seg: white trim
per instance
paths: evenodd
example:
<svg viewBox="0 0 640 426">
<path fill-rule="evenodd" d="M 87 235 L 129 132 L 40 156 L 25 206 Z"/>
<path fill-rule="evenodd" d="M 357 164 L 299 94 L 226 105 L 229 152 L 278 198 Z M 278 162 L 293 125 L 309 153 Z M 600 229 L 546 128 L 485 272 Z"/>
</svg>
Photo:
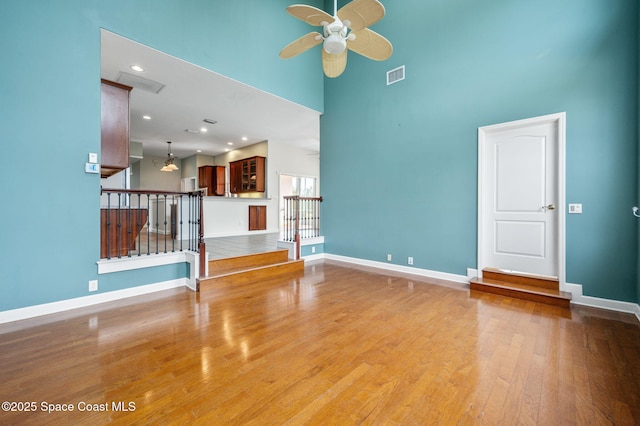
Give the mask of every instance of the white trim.
<svg viewBox="0 0 640 426">
<path fill-rule="evenodd" d="M 468 280 L 466 276 L 412 267 L 362 259 L 324 253 L 324 258 L 326 259 L 333 260 L 386 270 L 411 274 L 426 277 L 439 279 L 468 284 Z"/>
<path fill-rule="evenodd" d="M 467 268 L 467 277 L 469 280 L 479 276 L 478 274 L 478 270 L 476 269 L 471 268 Z"/>
<path fill-rule="evenodd" d="M 483 253 L 484 242 L 483 233 L 483 191 L 483 178 L 484 168 L 483 159 L 484 158 L 486 134 L 515 127 L 557 122 L 558 128 L 558 144 L 557 159 L 558 165 L 557 176 L 558 242 L 558 278 L 561 289 L 565 290 L 566 278 L 566 219 L 565 215 L 566 205 L 566 112 L 561 112 L 553 114 L 498 124 L 480 127 L 478 129 L 478 201 L 477 214 L 478 218 L 477 227 L 477 268 L 480 275 L 483 268 L 489 266 L 485 264 Z"/>
<path fill-rule="evenodd" d="M 243 231 L 218 232 L 208 233 L 207 234 L 205 230 L 204 239 L 213 238 L 230 237 L 252 235 L 280 233 L 279 229 L 270 229 L 266 230 L 255 230 L 251 231 L 247 230 Z"/>
<path fill-rule="evenodd" d="M 280 249 L 288 249 L 288 257 L 291 259 L 295 259 L 297 250 L 296 249 L 296 242 L 292 241 L 278 240 L 276 247 Z M 320 244 L 324 244 L 324 236 L 317 237 L 301 239 L 301 247 L 306 246 Z M 318 259 L 318 254 L 315 254 L 307 256 L 300 256 L 305 259 L 314 260 Z"/>
<path fill-rule="evenodd" d="M 306 246 L 311 245 L 322 244 L 326 241 L 325 240 L 324 236 L 317 236 L 319 237 L 307 238 L 301 238 L 301 246 Z"/>
<path fill-rule="evenodd" d="M 310 262 L 314 261 L 321 260 L 325 259 L 326 257 L 324 253 L 315 253 L 317 254 L 313 254 L 306 256 L 301 256 L 304 260 L 306 262 Z"/>
<path fill-rule="evenodd" d="M 184 252 L 167 253 L 136 256 L 110 259 L 102 259 L 96 262 L 98 266 L 98 274 L 104 274 L 131 270 L 165 265 L 175 263 L 188 262 L 186 254 L 190 252 L 182 251 Z"/>
<path fill-rule="evenodd" d="M 0 324 L 12 322 L 61 312 L 90 306 L 98 304 L 151 293 L 186 286 L 188 280 L 184 278 L 135 287 L 76 298 L 10 310 L 0 312 Z"/>
<path fill-rule="evenodd" d="M 181 252 L 167 253 L 127 257 L 117 259 L 102 259 L 97 262 L 99 275 L 117 272 L 120 272 L 144 268 L 153 267 L 185 262 L 190 264 L 190 276 L 186 280 L 185 285 L 196 292 L 197 284 L 197 277 L 199 277 L 199 254 L 194 252 L 186 251 Z M 208 270 L 208 252 L 205 264 Z"/>
<path fill-rule="evenodd" d="M 573 304 L 592 307 L 621 312 L 634 314 L 640 322 L 640 305 L 635 303 L 588 296 L 584 296 L 582 286 L 583 285 L 567 283 L 565 286 L 566 290 L 572 294 L 572 299 L 571 303 Z"/>
</svg>

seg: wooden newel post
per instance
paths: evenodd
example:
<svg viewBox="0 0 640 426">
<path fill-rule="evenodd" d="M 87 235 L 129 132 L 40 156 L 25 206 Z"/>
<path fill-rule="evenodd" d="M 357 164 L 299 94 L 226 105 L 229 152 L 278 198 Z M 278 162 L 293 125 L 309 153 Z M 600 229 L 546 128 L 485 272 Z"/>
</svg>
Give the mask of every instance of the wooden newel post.
<svg viewBox="0 0 640 426">
<path fill-rule="evenodd" d="M 204 278 L 206 271 L 206 245 L 204 241 L 204 227 L 203 204 L 203 191 L 199 191 L 199 232 L 198 243 L 200 260 L 199 265 L 199 276 Z"/>
<path fill-rule="evenodd" d="M 300 223 L 299 219 L 300 217 L 300 197 L 296 195 L 295 200 L 295 209 L 296 213 L 295 220 L 295 233 L 294 237 L 296 246 L 296 260 L 299 260 L 301 256 L 301 241 L 299 229 Z"/>
</svg>

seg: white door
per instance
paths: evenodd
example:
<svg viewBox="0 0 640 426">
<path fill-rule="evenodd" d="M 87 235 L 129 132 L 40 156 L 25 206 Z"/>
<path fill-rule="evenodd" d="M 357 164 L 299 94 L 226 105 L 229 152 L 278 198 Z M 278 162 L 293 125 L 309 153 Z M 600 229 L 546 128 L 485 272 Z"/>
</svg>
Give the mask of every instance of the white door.
<svg viewBox="0 0 640 426">
<path fill-rule="evenodd" d="M 479 128 L 479 153 L 478 268 L 492 267 L 501 269 L 556 277 L 564 284 L 564 166 L 565 114 L 564 113 Z"/>
</svg>

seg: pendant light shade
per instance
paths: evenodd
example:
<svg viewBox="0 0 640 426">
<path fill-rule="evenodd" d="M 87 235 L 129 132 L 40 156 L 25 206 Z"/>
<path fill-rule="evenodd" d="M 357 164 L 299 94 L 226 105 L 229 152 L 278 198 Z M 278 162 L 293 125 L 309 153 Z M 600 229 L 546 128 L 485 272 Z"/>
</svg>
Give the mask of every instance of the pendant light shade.
<svg viewBox="0 0 640 426">
<path fill-rule="evenodd" d="M 168 152 L 167 159 L 164 164 L 164 165 L 161 169 L 162 172 L 170 172 L 175 171 L 180 169 L 174 164 L 174 162 L 175 158 L 171 152 L 171 141 L 167 141 L 168 147 Z"/>
</svg>

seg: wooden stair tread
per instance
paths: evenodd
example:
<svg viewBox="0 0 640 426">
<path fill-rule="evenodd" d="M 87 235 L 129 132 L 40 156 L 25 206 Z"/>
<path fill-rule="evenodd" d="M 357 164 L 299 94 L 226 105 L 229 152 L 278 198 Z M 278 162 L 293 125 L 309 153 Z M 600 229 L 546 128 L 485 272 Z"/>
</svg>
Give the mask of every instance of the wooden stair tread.
<svg viewBox="0 0 640 426">
<path fill-rule="evenodd" d="M 474 282 L 497 287 L 506 287 L 519 290 L 526 292 L 537 293 L 539 294 L 556 296 L 571 299 L 571 293 L 566 292 L 558 290 L 544 288 L 540 287 L 502 281 L 482 278 L 476 278 L 471 281 Z"/>
<path fill-rule="evenodd" d="M 258 261 L 256 265 L 230 267 L 213 271 L 209 270 L 209 275 L 198 280 L 198 290 L 201 291 L 210 288 L 217 288 L 229 286 L 235 286 L 247 284 L 272 278 L 285 274 L 304 274 L 304 259 L 296 260 L 291 260 L 287 258 L 284 262 L 269 263 L 264 261 L 263 252 L 248 256 L 255 256 Z M 289 251 L 284 250 L 285 254 Z"/>
<path fill-rule="evenodd" d="M 569 308 L 572 297 L 571 293 L 553 289 L 549 289 L 540 287 L 491 279 L 477 277 L 470 280 L 470 287 L 472 291 L 479 291 L 502 295 L 527 300 L 565 307 Z"/>
<path fill-rule="evenodd" d="M 278 263 L 284 263 L 289 261 L 287 249 L 281 249 L 272 251 L 256 253 L 226 258 L 216 259 L 210 260 L 208 263 L 210 275 L 221 275 L 262 266 L 266 266 Z"/>
<path fill-rule="evenodd" d="M 484 279 L 505 282 L 525 285 L 533 287 L 555 290 L 559 290 L 559 282 L 557 278 L 553 277 L 516 272 L 506 271 L 494 268 L 485 268 L 482 275 Z"/>
<path fill-rule="evenodd" d="M 243 273 L 253 271 L 266 270 L 270 268 L 284 265 L 292 263 L 299 262 L 294 260 L 289 260 L 285 262 L 281 262 L 265 265 L 260 265 L 252 267 L 243 267 L 226 269 L 221 271 L 215 271 L 215 273 L 208 275 L 202 278 L 204 279 L 216 278 L 234 275 L 239 273 Z"/>
</svg>

